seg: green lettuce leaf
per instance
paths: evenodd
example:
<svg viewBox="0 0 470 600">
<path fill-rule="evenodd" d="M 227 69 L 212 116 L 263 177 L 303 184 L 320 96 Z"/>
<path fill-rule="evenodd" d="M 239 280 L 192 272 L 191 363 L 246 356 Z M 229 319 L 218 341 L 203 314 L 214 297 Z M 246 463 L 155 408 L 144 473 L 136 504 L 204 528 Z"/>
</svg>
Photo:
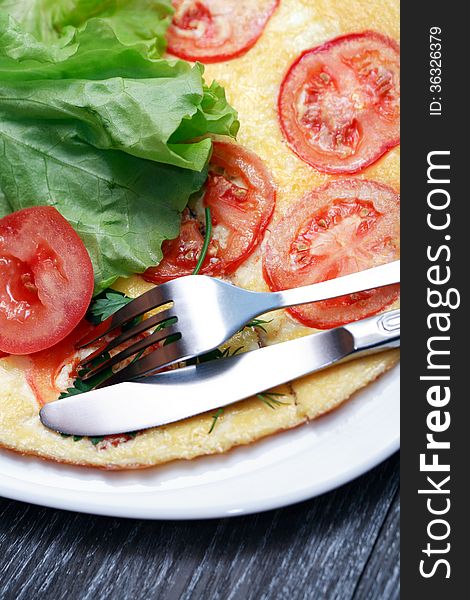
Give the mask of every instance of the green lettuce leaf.
<svg viewBox="0 0 470 600">
<path fill-rule="evenodd" d="M 28 112 L 31 106 L 39 118 L 61 119 L 60 112 L 82 123 L 89 133 L 91 128 L 96 128 L 95 133 L 89 141 L 101 148 L 110 147 L 128 152 L 136 156 L 200 171 L 209 159 L 212 142 L 208 139 L 193 141 L 210 133 L 235 136 L 238 130 L 237 116 L 226 100 L 223 88 L 214 82 L 209 89 L 203 82 L 203 67 L 178 60 L 150 59 L 145 48 L 137 43 L 131 46 L 123 45 L 118 39 L 114 30 L 106 20 L 93 18 L 80 29 L 76 29 L 73 37 L 64 45 L 48 46 L 22 30 L 12 17 L 0 11 L 0 32 L 2 18 L 9 23 L 0 36 L 0 113 Z"/>
<path fill-rule="evenodd" d="M 180 213 L 186 205 L 190 195 L 199 190 L 205 181 L 206 173 L 187 170 L 133 157 L 122 152 L 110 150 L 104 151 L 78 139 L 68 122 L 51 128 L 38 121 L 6 121 L 0 117 L 0 185 L 4 198 L 0 194 L 0 215 L 36 205 L 51 205 L 56 207 L 78 232 L 92 258 L 95 276 L 95 294 L 107 288 L 119 277 L 141 272 L 149 266 L 159 263 L 162 257 L 161 246 L 163 240 L 177 237 L 180 223 Z"/>
<path fill-rule="evenodd" d="M 237 114 L 225 99 L 224 90 L 216 83 L 206 87 L 203 78 L 203 67 L 176 60 L 170 61 L 153 57 L 163 46 L 163 32 L 170 12 L 169 2 L 74 0 L 50 1 L 0 0 L 0 216 L 24 207 L 49 204 L 55 206 L 80 234 L 94 262 L 96 294 L 107 287 L 117 278 L 142 271 L 162 260 L 161 243 L 178 235 L 181 213 L 192 194 L 200 190 L 206 178 L 212 143 L 209 134 L 236 136 L 238 128 Z M 156 12 L 144 28 L 140 24 L 138 7 Z"/>
<path fill-rule="evenodd" d="M 189 169 L 199 171 L 205 166 L 210 155 L 212 143 L 208 137 L 187 143 L 210 133 L 233 135 L 238 128 L 235 114 L 226 101 L 223 89 L 216 84 L 208 88 L 202 83 L 202 66 L 178 61 L 171 65 L 162 59 L 149 63 L 153 76 L 130 77 L 112 76 L 101 79 L 39 79 L 11 81 L 0 81 L 0 118 L 18 120 L 34 118 L 42 123 L 49 121 L 48 127 L 55 127 L 59 121 L 67 120 L 80 137 L 98 148 L 112 148 L 143 158 Z M 99 73 L 99 66 L 95 65 L 95 73 Z"/>
<path fill-rule="evenodd" d="M 150 56 L 161 56 L 166 48 L 165 32 L 170 23 L 173 12 L 170 0 L 0 0 L 0 10 L 14 19 L 23 31 L 49 46 L 60 45 L 67 45 L 73 37 L 76 28 L 81 28 L 92 19 L 99 19 L 109 24 L 116 34 L 119 41 L 126 45 L 138 42 L 145 45 Z"/>
</svg>

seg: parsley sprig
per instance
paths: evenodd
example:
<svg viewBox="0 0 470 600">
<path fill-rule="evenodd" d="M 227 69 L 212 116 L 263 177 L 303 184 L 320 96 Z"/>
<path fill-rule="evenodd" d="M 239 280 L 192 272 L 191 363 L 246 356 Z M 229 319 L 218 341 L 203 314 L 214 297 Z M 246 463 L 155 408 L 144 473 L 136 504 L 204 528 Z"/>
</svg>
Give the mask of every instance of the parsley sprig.
<svg viewBox="0 0 470 600">
<path fill-rule="evenodd" d="M 120 309 L 127 305 L 132 299 L 119 292 L 112 290 L 106 290 L 103 295 L 97 298 L 90 309 L 90 314 L 92 317 L 94 322 L 101 322 L 105 320 Z"/>
</svg>

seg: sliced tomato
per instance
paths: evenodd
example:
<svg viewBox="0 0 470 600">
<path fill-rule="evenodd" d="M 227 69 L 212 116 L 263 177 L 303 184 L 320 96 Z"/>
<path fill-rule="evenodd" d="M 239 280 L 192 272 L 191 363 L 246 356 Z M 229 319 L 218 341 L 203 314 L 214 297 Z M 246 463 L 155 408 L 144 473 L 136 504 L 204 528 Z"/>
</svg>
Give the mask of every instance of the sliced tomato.
<svg viewBox="0 0 470 600">
<path fill-rule="evenodd" d="M 355 173 L 378 160 L 385 152 L 399 144 L 400 95 L 399 78 L 399 48 L 395 41 L 381 34 L 373 32 L 365 32 L 340 37 L 303 53 L 291 66 L 281 86 L 278 102 L 278 110 L 282 131 L 291 149 L 303 160 L 322 172 L 335 173 Z"/>
<path fill-rule="evenodd" d="M 370 181 L 352 179 L 334 181 L 309 193 L 272 228 L 266 247 L 263 266 L 265 278 L 272 291 L 277 291 L 316 283 L 397 260 L 399 253 L 399 196 L 389 187 Z M 367 317 L 378 312 L 396 300 L 399 294 L 399 284 L 301 306 L 289 310 L 297 320 L 310 327 L 327 329 Z"/>
<path fill-rule="evenodd" d="M 60 386 L 58 379 L 63 369 L 67 367 L 67 375 L 73 379 L 77 376 L 77 368 L 81 359 L 80 355 L 77 350 L 77 345 L 81 338 L 92 330 L 94 326 L 84 319 L 79 324 L 66 338 L 51 348 L 34 353 L 29 356 L 29 365 L 26 371 L 26 379 L 40 406 L 57 399 L 64 386 Z"/>
<path fill-rule="evenodd" d="M 147 270 L 145 276 L 147 280 L 159 284 L 178 277 L 190 274 L 194 271 L 203 246 L 205 221 L 203 215 L 203 207 L 211 208 L 212 232 L 210 245 L 201 269 L 200 273 L 214 276 L 227 275 L 233 272 L 254 250 L 262 239 L 273 212 L 275 204 L 275 190 L 270 177 L 261 159 L 251 152 L 235 144 L 215 142 L 205 192 L 200 204 L 191 211 L 187 209 L 183 215 L 180 235 L 177 239 L 164 242 L 163 247 L 164 258 L 158 266 Z"/>
<path fill-rule="evenodd" d="M 269 19 L 278 5 L 280 0 L 172 0 L 175 11 L 172 22 L 168 30 L 168 51 L 181 58 L 192 61 L 199 61 L 205 63 L 219 62 L 234 58 L 246 52 L 254 45 L 261 35 Z"/>
<path fill-rule="evenodd" d="M 45 206 L 24 209 L 0 219 L 0 351 L 12 354 L 28 354 L 48 348 L 63 340 L 77 325 L 84 316 L 92 297 L 94 281 L 92 264 L 84 244 L 71 226 L 54 207 Z"/>
</svg>

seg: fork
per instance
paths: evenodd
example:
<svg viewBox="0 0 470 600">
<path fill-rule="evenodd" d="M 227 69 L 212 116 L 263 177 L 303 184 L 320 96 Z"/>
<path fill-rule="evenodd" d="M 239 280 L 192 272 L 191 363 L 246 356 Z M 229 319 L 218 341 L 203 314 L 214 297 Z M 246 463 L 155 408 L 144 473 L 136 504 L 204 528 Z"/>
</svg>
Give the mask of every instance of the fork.
<svg viewBox="0 0 470 600">
<path fill-rule="evenodd" d="M 251 292 L 212 277 L 201 275 L 190 275 L 167 282 L 149 290 L 113 314 L 79 342 L 79 348 L 86 348 L 98 343 L 116 329 L 121 327 L 121 332 L 104 346 L 93 352 L 80 363 L 79 367 L 88 371 L 81 379 L 88 380 L 101 373 L 99 387 L 145 376 L 161 368 L 196 357 L 214 350 L 234 335 L 255 317 L 273 310 L 314 302 L 400 282 L 400 260 L 390 263 L 334 279 L 297 288 L 276 292 Z M 150 334 L 136 341 L 113 356 L 105 357 L 114 349 L 153 328 Z M 111 374 L 110 369 L 133 356 L 131 363 Z M 157 313 L 137 322 L 137 318 L 155 309 L 161 309 Z M 162 342 L 160 346 L 149 353 L 142 355 L 146 349 Z M 103 379 L 105 372 L 110 375 Z"/>
</svg>

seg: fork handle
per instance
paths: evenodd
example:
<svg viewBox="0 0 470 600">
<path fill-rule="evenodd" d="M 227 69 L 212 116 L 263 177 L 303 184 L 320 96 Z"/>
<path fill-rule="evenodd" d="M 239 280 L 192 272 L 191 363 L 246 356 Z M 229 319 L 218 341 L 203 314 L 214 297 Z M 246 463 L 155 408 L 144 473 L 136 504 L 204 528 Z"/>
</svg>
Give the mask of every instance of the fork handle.
<svg viewBox="0 0 470 600">
<path fill-rule="evenodd" d="M 347 294 L 355 293 L 400 282 L 400 260 L 383 265 L 322 282 L 283 291 L 259 294 L 264 296 L 263 301 L 266 312 L 277 309 L 333 298 Z"/>
</svg>

